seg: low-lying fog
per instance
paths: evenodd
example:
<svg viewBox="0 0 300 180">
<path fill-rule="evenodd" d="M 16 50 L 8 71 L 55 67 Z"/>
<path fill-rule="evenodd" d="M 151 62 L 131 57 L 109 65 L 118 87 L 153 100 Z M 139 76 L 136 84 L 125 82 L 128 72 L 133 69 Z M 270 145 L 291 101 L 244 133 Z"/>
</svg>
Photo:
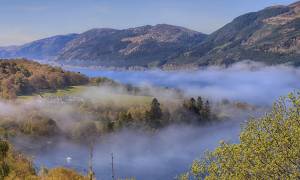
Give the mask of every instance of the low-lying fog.
<svg viewBox="0 0 300 180">
<path fill-rule="evenodd" d="M 113 151 L 114 157 L 114 163 L 116 176 L 120 178 L 131 177 L 136 177 L 136 179 L 151 180 L 160 180 L 171 179 L 182 172 L 187 170 L 193 159 L 201 157 L 202 153 L 209 149 L 211 150 L 218 144 L 221 139 L 230 139 L 236 141 L 240 127 L 238 123 L 228 123 L 217 125 L 213 127 L 207 127 L 199 128 L 186 126 L 184 127 L 170 127 L 161 131 L 154 135 L 150 135 L 134 132 L 127 131 L 108 136 L 102 139 L 102 142 L 98 143 L 95 149 L 93 165 L 96 175 L 99 179 L 111 179 L 111 154 Z M 89 153 L 88 148 L 68 141 L 61 140 L 57 142 L 52 142 L 57 140 L 43 142 L 43 147 L 36 142 L 27 142 L 23 139 L 19 139 L 19 148 L 29 154 L 33 155 L 37 166 L 39 167 L 44 166 L 48 167 L 63 166 L 74 168 L 82 172 L 87 172 L 88 164 L 88 157 Z"/>
<path fill-rule="evenodd" d="M 170 72 L 156 70 L 150 71 L 114 71 L 96 70 L 81 68 L 66 68 L 69 70 L 77 71 L 91 77 L 104 76 L 124 83 L 128 83 L 138 85 L 149 85 L 180 88 L 180 89 L 191 95 L 201 95 L 219 100 L 225 98 L 243 101 L 258 104 L 270 104 L 280 96 L 282 96 L 296 89 L 300 88 L 299 78 L 300 76 L 300 69 L 283 65 L 271 66 L 265 66 L 264 64 L 246 61 L 245 62 L 237 63 L 227 68 L 215 67 L 211 67 L 196 71 L 186 72 L 188 71 Z"/>
<path fill-rule="evenodd" d="M 138 179 L 152 180 L 157 179 L 171 179 L 182 172 L 188 169 L 191 162 L 196 158 L 200 158 L 206 150 L 212 149 L 217 146 L 220 140 L 224 140 L 233 142 L 237 142 L 241 124 L 247 120 L 250 116 L 257 116 L 263 114 L 262 109 L 260 108 L 254 111 L 228 112 L 231 116 L 231 120 L 204 127 L 178 126 L 172 126 L 164 129 L 154 134 L 128 131 L 123 131 L 112 135 L 108 135 L 100 139 L 95 148 L 94 159 L 94 169 L 99 179 L 111 179 L 111 153 L 114 153 L 115 172 L 117 177 L 135 177 Z M 112 71 L 94 70 L 79 68 L 72 68 L 72 70 L 81 72 L 89 76 L 105 76 L 124 83 L 130 83 L 141 86 L 160 86 L 178 88 L 183 91 L 186 95 L 194 96 L 199 95 L 212 99 L 213 103 L 225 98 L 232 100 L 237 100 L 264 106 L 268 106 L 276 99 L 280 96 L 296 90 L 300 87 L 300 69 L 284 66 L 277 66 L 267 67 L 261 64 L 243 62 L 232 66 L 228 68 L 221 68 L 213 67 L 191 72 L 177 72 L 147 71 L 143 72 L 123 71 L 116 72 Z M 43 165 L 48 167 L 61 166 L 65 166 L 75 168 L 82 172 L 86 172 L 88 165 L 88 148 L 84 146 L 61 139 L 48 139 L 39 143 L 35 141 L 34 143 L 27 139 L 17 139 L 15 143 L 18 148 L 30 155 L 34 156 L 34 160 L 37 166 Z M 66 120 L 72 116 L 65 116 Z"/>
</svg>

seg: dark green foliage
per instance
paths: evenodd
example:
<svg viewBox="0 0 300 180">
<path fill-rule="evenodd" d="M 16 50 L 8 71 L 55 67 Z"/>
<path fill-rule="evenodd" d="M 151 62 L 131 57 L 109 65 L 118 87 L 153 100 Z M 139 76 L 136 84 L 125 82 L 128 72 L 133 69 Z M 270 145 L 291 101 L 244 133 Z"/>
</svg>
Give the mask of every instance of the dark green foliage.
<svg viewBox="0 0 300 180">
<path fill-rule="evenodd" d="M 199 96 L 197 99 L 197 103 L 196 104 L 198 111 L 198 113 L 201 113 L 201 111 L 203 108 L 203 101 L 201 97 Z"/>
<path fill-rule="evenodd" d="M 193 119 L 196 119 L 197 122 L 202 123 L 207 122 L 211 120 L 211 109 L 210 104 L 208 100 L 207 99 L 205 103 L 203 103 L 202 97 L 198 96 L 197 101 L 193 98 L 192 98 L 189 100 L 184 101 L 183 105 L 184 111 L 181 110 L 180 113 L 183 119 L 184 118 L 191 119 L 193 122 Z M 190 118 L 187 118 L 188 117 Z"/>
<path fill-rule="evenodd" d="M 118 116 L 117 124 L 116 125 L 118 128 L 131 127 L 133 126 L 133 122 L 134 120 L 130 112 L 129 113 L 125 112 L 120 112 Z"/>
<path fill-rule="evenodd" d="M 152 128 L 156 128 L 161 127 L 161 119 L 163 115 L 162 111 L 160 107 L 160 104 L 156 98 L 155 97 L 152 101 L 151 106 L 149 111 L 146 111 L 146 120 L 150 127 Z"/>
<path fill-rule="evenodd" d="M 7 155 L 7 153 L 9 149 L 9 145 L 6 141 L 0 140 L 0 160 L 3 160 Z"/>
<path fill-rule="evenodd" d="M 2 179 L 9 174 L 9 167 L 6 161 L 6 159 L 9 149 L 9 145 L 6 141 L 0 140 L 0 178 Z"/>
</svg>

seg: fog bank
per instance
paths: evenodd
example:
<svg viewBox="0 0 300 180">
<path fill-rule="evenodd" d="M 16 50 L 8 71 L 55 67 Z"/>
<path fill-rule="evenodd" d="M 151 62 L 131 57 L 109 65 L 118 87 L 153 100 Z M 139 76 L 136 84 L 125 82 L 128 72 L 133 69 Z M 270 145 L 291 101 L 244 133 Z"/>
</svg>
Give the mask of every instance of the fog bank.
<svg viewBox="0 0 300 180">
<path fill-rule="evenodd" d="M 96 70 L 81 68 L 71 68 L 67 70 L 78 71 L 91 77 L 99 76 L 103 76 L 111 78 L 120 82 L 143 86 L 148 85 L 178 88 L 183 91 L 188 95 L 192 96 L 201 95 L 218 100 L 225 98 L 233 100 L 238 100 L 258 104 L 270 104 L 280 96 L 284 96 L 288 93 L 299 89 L 300 85 L 299 81 L 300 77 L 300 69 L 298 68 L 283 65 L 267 66 L 261 63 L 257 63 L 248 61 L 243 62 L 237 63 L 227 68 L 217 67 L 210 67 L 195 71 L 191 71 L 169 72 L 157 70 L 147 71 L 114 71 Z"/>
</svg>

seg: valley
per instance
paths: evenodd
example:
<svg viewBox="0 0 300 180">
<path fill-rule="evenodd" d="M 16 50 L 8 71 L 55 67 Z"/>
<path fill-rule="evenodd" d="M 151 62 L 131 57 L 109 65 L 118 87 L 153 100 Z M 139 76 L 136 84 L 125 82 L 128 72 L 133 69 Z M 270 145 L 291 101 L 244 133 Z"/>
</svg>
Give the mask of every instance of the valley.
<svg viewBox="0 0 300 180">
<path fill-rule="evenodd" d="M 98 179 L 127 180 L 156 180 L 265 179 L 300 179 L 300 66 L 300 3 L 288 0 L 252 1 L 177 1 L 173 0 L 140 2 L 126 0 L 121 2 L 109 1 L 39 1 L 29 0 L 25 2 L 6 1 L 1 3 L 0 10 L 3 25 L 0 30 L 0 180 L 94 180 Z"/>
</svg>

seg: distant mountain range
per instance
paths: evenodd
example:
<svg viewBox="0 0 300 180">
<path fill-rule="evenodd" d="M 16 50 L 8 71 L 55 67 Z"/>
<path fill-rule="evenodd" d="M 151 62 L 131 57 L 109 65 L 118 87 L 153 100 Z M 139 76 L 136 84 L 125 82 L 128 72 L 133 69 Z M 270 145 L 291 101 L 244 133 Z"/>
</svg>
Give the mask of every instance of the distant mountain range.
<svg viewBox="0 0 300 180">
<path fill-rule="evenodd" d="M 183 66 L 225 65 L 244 60 L 251 60 L 263 62 L 269 64 L 276 64 L 287 63 L 298 66 L 300 65 L 300 1 L 287 6 L 277 6 L 269 7 L 257 12 L 248 13 L 237 18 L 212 34 L 208 35 L 181 27 L 164 24 L 152 26 L 149 25 L 140 27 L 121 30 L 103 28 L 90 30 L 81 34 L 73 34 L 56 36 L 39 40 L 19 46 L 4 47 L 0 48 L 0 58 L 10 58 L 23 57 L 32 59 L 49 60 L 64 64 L 90 66 L 90 65 L 101 66 L 126 67 L 133 66 L 173 68 Z"/>
</svg>

